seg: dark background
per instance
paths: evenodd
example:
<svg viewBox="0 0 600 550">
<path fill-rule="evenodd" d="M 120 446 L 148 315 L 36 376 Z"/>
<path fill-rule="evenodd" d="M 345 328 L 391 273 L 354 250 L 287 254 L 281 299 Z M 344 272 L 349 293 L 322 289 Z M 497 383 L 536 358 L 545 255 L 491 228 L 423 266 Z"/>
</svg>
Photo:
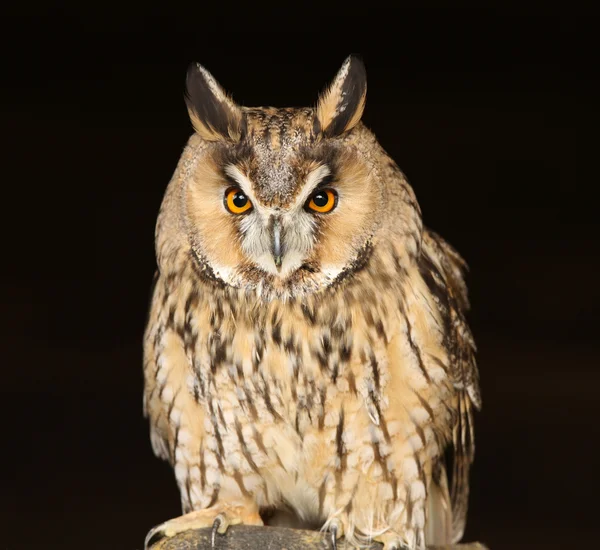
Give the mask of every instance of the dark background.
<svg viewBox="0 0 600 550">
<path fill-rule="evenodd" d="M 179 513 L 179 497 L 170 468 L 153 456 L 142 410 L 141 341 L 154 265 L 153 231 L 160 200 L 191 130 L 182 98 L 185 73 L 189 61 L 201 61 L 242 105 L 311 105 L 349 53 L 361 54 L 368 68 L 369 90 L 364 120 L 411 180 L 424 213 L 425 223 L 448 239 L 470 263 L 471 324 L 478 342 L 484 409 L 476 418 L 478 453 L 472 476 L 471 510 L 465 540 L 479 540 L 496 549 L 590 547 L 597 541 L 598 447 L 597 411 L 600 355 L 596 334 L 599 301 L 596 204 L 585 188 L 595 185 L 597 173 L 584 178 L 577 166 L 577 126 L 597 115 L 598 85 L 582 55 L 592 44 L 596 23 L 587 11 L 528 7 L 397 10 L 366 4 L 359 13 L 348 4 L 331 8 L 294 4 L 238 11 L 225 2 L 174 17 L 123 6 L 112 14 L 47 8 L 29 13 L 14 8 L 2 17 L 2 125 L 5 137 L 1 279 L 3 334 L 0 387 L 1 440 L 0 500 L 1 548 L 94 548 L 139 549 L 149 527 Z"/>
</svg>

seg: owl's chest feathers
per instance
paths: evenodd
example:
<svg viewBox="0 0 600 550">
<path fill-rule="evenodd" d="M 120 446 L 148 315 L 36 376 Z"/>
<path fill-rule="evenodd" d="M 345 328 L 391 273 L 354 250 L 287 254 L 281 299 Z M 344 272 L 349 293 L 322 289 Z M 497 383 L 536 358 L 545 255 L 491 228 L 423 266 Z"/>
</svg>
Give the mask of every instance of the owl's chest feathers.
<svg viewBox="0 0 600 550">
<path fill-rule="evenodd" d="M 394 445 L 400 456 L 406 454 L 406 445 L 434 454 L 438 428 L 449 425 L 443 410 L 449 397 L 442 337 L 435 329 L 431 303 L 422 303 L 424 291 L 414 282 L 405 290 L 391 283 L 388 289 L 373 287 L 370 291 L 361 286 L 360 293 L 346 292 L 293 303 L 258 303 L 221 292 L 201 292 L 193 286 L 165 299 L 166 328 L 171 327 L 182 344 L 189 371 L 180 389 L 192 397 L 203 414 L 200 468 L 213 482 L 217 471 L 228 473 L 219 483 L 229 483 L 243 493 L 262 483 L 265 504 L 276 498 L 272 492 L 300 499 L 295 479 L 301 478 L 317 488 L 328 479 L 334 479 L 335 491 L 349 490 L 353 477 L 341 478 L 344 471 L 386 477 L 391 469 L 400 467 L 399 459 L 392 456 Z"/>
<path fill-rule="evenodd" d="M 212 401 L 217 411 L 221 411 L 225 425 L 230 425 L 238 416 L 263 425 L 281 424 L 291 428 L 300 436 L 311 426 L 322 430 L 326 423 L 327 403 L 331 404 L 342 395 L 347 399 L 359 399 L 366 389 L 366 379 L 360 368 L 368 355 L 374 355 L 376 350 L 383 352 L 383 339 L 373 339 L 361 319 L 357 322 L 351 308 L 340 312 L 332 305 L 320 308 L 313 303 L 295 304 L 272 303 L 267 307 L 245 314 L 238 311 L 235 317 L 222 304 L 209 314 L 209 318 L 219 317 L 221 322 L 212 322 L 213 328 L 202 333 L 200 328 L 194 351 L 188 354 L 195 376 L 193 392 L 198 400 L 210 409 Z M 381 377 L 386 376 L 377 369 L 373 385 L 381 388 Z"/>
</svg>

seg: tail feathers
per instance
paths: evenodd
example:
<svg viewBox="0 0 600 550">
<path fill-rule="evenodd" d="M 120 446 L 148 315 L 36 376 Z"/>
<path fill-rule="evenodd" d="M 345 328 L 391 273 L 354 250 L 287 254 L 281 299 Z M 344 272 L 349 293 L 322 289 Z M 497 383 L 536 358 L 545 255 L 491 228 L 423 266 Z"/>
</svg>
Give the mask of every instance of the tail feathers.
<svg viewBox="0 0 600 550">
<path fill-rule="evenodd" d="M 450 545 L 453 541 L 453 531 L 452 508 L 447 479 L 446 469 L 442 461 L 439 461 L 434 469 L 434 474 L 428 490 L 427 501 L 427 521 L 425 527 L 425 539 L 427 546 L 443 546 Z"/>
<path fill-rule="evenodd" d="M 474 458 L 474 440 L 472 410 L 471 402 L 465 394 L 461 393 L 458 398 L 458 406 L 459 412 L 457 422 L 453 431 L 454 452 L 451 496 L 453 521 L 453 534 L 452 543 L 459 542 L 463 535 L 466 523 L 468 507 L 469 489 L 469 470 Z"/>
<path fill-rule="evenodd" d="M 455 544 L 460 541 L 464 533 L 467 517 L 469 493 L 469 470 L 474 457 L 474 440 L 472 410 L 472 404 L 466 393 L 462 392 L 457 395 L 455 406 L 458 413 L 452 436 L 452 444 L 449 450 L 448 463 L 448 469 L 451 465 L 451 485 L 449 489 L 448 476 L 445 459 L 441 457 L 433 467 L 432 478 L 428 488 L 427 503 L 427 520 L 425 531 L 427 545 L 439 546 Z"/>
</svg>

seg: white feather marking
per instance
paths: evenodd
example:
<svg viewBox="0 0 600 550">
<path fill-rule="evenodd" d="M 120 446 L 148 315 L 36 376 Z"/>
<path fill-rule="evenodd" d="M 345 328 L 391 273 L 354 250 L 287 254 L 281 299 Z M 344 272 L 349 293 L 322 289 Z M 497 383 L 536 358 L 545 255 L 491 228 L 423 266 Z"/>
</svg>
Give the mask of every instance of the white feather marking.
<svg viewBox="0 0 600 550">
<path fill-rule="evenodd" d="M 243 462 L 245 462 L 242 455 L 240 451 L 234 452 L 229 452 L 226 458 L 227 464 L 231 466 L 233 470 L 241 470 Z"/>
<path fill-rule="evenodd" d="M 213 452 L 206 452 L 204 455 L 204 460 L 207 468 L 212 468 L 217 469 L 219 465 L 214 451 L 209 444 L 208 440 L 207 442 L 206 448 L 213 450 Z M 213 438 L 208 438 L 213 440 L 215 450 L 216 448 L 216 443 Z"/>
<path fill-rule="evenodd" d="M 240 171 L 240 169 L 235 165 L 231 164 L 225 167 L 225 173 L 235 180 L 242 190 L 250 199 L 253 204 L 255 204 L 256 200 L 254 195 L 252 191 L 252 183 L 248 177 Z"/>
<path fill-rule="evenodd" d="M 201 490 L 199 483 L 195 484 L 192 484 L 190 489 L 191 497 L 191 503 L 194 508 L 198 506 L 201 501 L 205 498 Z"/>
<path fill-rule="evenodd" d="M 217 263 L 211 263 L 211 267 L 216 276 L 226 282 L 232 282 L 232 278 L 235 272 L 232 268 L 220 265 Z"/>
<path fill-rule="evenodd" d="M 402 464 L 404 476 L 405 480 L 410 481 L 417 478 L 419 470 L 416 461 L 413 457 L 406 457 Z"/>
<path fill-rule="evenodd" d="M 379 442 L 379 448 L 380 454 L 384 457 L 390 455 L 393 449 L 392 446 L 384 441 Z"/>
<path fill-rule="evenodd" d="M 413 525 L 419 529 L 423 529 L 425 524 L 425 516 L 423 508 L 419 507 L 413 510 L 413 514 L 412 518 L 413 522 Z"/>
<path fill-rule="evenodd" d="M 393 493 L 392 488 L 390 483 L 384 482 L 385 483 L 380 483 L 378 487 L 378 498 L 381 500 L 389 500 L 393 499 Z"/>
<path fill-rule="evenodd" d="M 219 481 L 220 475 L 218 469 L 216 468 L 211 467 L 207 467 L 206 472 L 206 480 L 207 484 L 212 485 L 217 484 Z"/>
<path fill-rule="evenodd" d="M 379 415 L 376 409 L 372 403 L 368 402 L 366 405 L 367 411 L 369 416 L 371 420 L 375 425 L 379 425 L 380 421 Z"/>
<path fill-rule="evenodd" d="M 156 430 L 152 429 L 150 434 L 151 440 L 151 445 L 154 452 L 156 456 L 167 459 L 169 456 L 169 450 L 166 443 L 164 438 L 156 432 Z"/>
<path fill-rule="evenodd" d="M 347 455 L 347 464 L 349 469 L 354 469 L 358 463 L 359 458 L 358 453 L 354 452 L 353 452 Z"/>
<path fill-rule="evenodd" d="M 263 481 L 261 477 L 255 474 L 244 474 L 244 485 L 247 491 L 251 493 L 255 494 L 258 489 L 263 485 Z"/>
<path fill-rule="evenodd" d="M 413 451 L 418 451 L 423 447 L 423 443 L 421 438 L 418 434 L 414 434 L 408 439 L 408 443 Z"/>
<path fill-rule="evenodd" d="M 325 276 L 328 281 L 333 281 L 342 271 L 344 266 L 329 264 L 323 264 L 321 271 Z"/>
<path fill-rule="evenodd" d="M 217 442 L 215 438 L 211 437 L 206 439 L 206 447 L 210 450 L 214 452 L 217 452 Z M 216 462 L 215 460 L 215 464 L 216 466 Z"/>
<path fill-rule="evenodd" d="M 187 472 L 188 472 L 187 468 L 184 464 L 180 463 L 177 463 L 175 467 L 175 476 L 177 480 L 180 485 L 184 484 L 187 478 Z"/>
<path fill-rule="evenodd" d="M 182 411 L 179 409 L 174 407 L 171 412 L 170 416 L 169 417 L 170 421 L 175 425 L 178 425 L 180 421 L 182 415 Z"/>
<path fill-rule="evenodd" d="M 233 426 L 236 418 L 236 416 L 232 408 L 228 407 L 223 409 L 223 416 L 227 425 L 229 425 Z"/>
<path fill-rule="evenodd" d="M 199 482 L 200 480 L 200 471 L 199 466 L 195 465 L 190 468 L 188 473 L 189 477 L 192 481 Z"/>
<path fill-rule="evenodd" d="M 316 187 L 325 177 L 331 173 L 329 167 L 325 165 L 321 165 L 311 172 L 310 172 L 306 178 L 303 188 L 294 201 L 294 205 L 302 208 Z"/>
<path fill-rule="evenodd" d="M 189 392 L 193 395 L 195 386 L 197 381 L 197 377 L 193 374 L 191 374 L 186 377 L 186 385 Z"/>
<path fill-rule="evenodd" d="M 359 461 L 361 465 L 362 473 L 366 474 L 369 468 L 374 460 L 374 451 L 372 446 L 363 446 L 358 453 L 359 455 Z"/>
<path fill-rule="evenodd" d="M 158 368 L 158 370 L 156 376 L 157 384 L 162 385 L 166 382 L 169 370 L 168 368 L 165 368 L 164 361 L 162 357 L 163 356 L 159 357 L 157 364 Z"/>
<path fill-rule="evenodd" d="M 179 433 L 178 434 L 178 442 L 181 444 L 185 445 L 191 442 L 192 438 L 191 434 L 188 430 L 184 429 L 180 429 Z"/>
<path fill-rule="evenodd" d="M 418 406 L 410 409 L 410 414 L 413 421 L 419 425 L 422 426 L 431 419 L 430 418 L 429 414 L 425 408 Z"/>
<path fill-rule="evenodd" d="M 324 420 L 324 424 L 326 427 L 330 427 L 337 426 L 339 422 L 339 415 L 337 411 L 333 411 L 326 414 Z"/>
<path fill-rule="evenodd" d="M 172 387 L 167 385 L 168 386 L 165 386 L 161 394 L 163 403 L 165 403 L 170 404 L 173 398 L 173 391 Z"/>
<path fill-rule="evenodd" d="M 416 500 L 420 499 L 424 499 L 426 495 L 425 490 L 425 486 L 421 480 L 417 480 L 412 482 L 411 487 L 411 498 Z"/>
</svg>

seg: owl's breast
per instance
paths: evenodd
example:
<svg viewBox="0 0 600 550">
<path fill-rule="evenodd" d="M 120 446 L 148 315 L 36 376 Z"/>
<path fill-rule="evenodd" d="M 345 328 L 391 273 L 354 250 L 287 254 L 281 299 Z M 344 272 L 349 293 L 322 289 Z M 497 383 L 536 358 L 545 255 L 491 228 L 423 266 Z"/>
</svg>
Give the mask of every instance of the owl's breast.
<svg viewBox="0 0 600 550">
<path fill-rule="evenodd" d="M 186 348 L 193 373 L 189 389 L 204 411 L 205 446 L 212 457 L 209 461 L 229 471 L 234 479 L 237 471 L 244 476 L 245 489 L 264 485 L 263 501 L 268 502 L 279 498 L 302 503 L 297 482 L 320 485 L 327 471 L 336 468 L 335 440 L 342 408 L 349 426 L 368 425 L 369 418 L 360 385 L 365 385 L 359 369 L 361 353 L 353 354 L 353 345 L 362 341 L 355 333 L 349 311 L 327 323 L 318 320 L 321 313 L 306 304 L 290 305 L 272 304 L 263 310 L 242 310 L 226 302 L 210 301 L 188 325 L 196 335 L 193 347 Z"/>
<path fill-rule="evenodd" d="M 385 476 L 400 465 L 392 460 L 392 448 L 411 450 L 416 436 L 425 438 L 423 447 L 435 440 L 429 416 L 446 405 L 448 389 L 444 369 L 439 366 L 445 358 L 437 332 L 424 329 L 430 304 L 421 304 L 417 287 L 412 295 L 404 294 L 402 304 L 394 294 L 373 294 L 371 300 L 344 294 L 333 295 L 326 299 L 291 303 L 272 302 L 261 304 L 244 302 L 224 293 L 207 293 L 197 297 L 193 316 L 188 309 L 182 337 L 191 374 L 187 389 L 203 412 L 202 452 L 206 470 L 219 480 L 221 491 L 255 495 L 260 505 L 272 505 L 282 501 L 292 502 L 304 518 L 320 516 L 314 505 L 316 496 L 352 492 L 360 475 Z M 428 358 L 435 357 L 437 367 Z M 431 453 L 438 452 L 433 443 Z"/>
</svg>

